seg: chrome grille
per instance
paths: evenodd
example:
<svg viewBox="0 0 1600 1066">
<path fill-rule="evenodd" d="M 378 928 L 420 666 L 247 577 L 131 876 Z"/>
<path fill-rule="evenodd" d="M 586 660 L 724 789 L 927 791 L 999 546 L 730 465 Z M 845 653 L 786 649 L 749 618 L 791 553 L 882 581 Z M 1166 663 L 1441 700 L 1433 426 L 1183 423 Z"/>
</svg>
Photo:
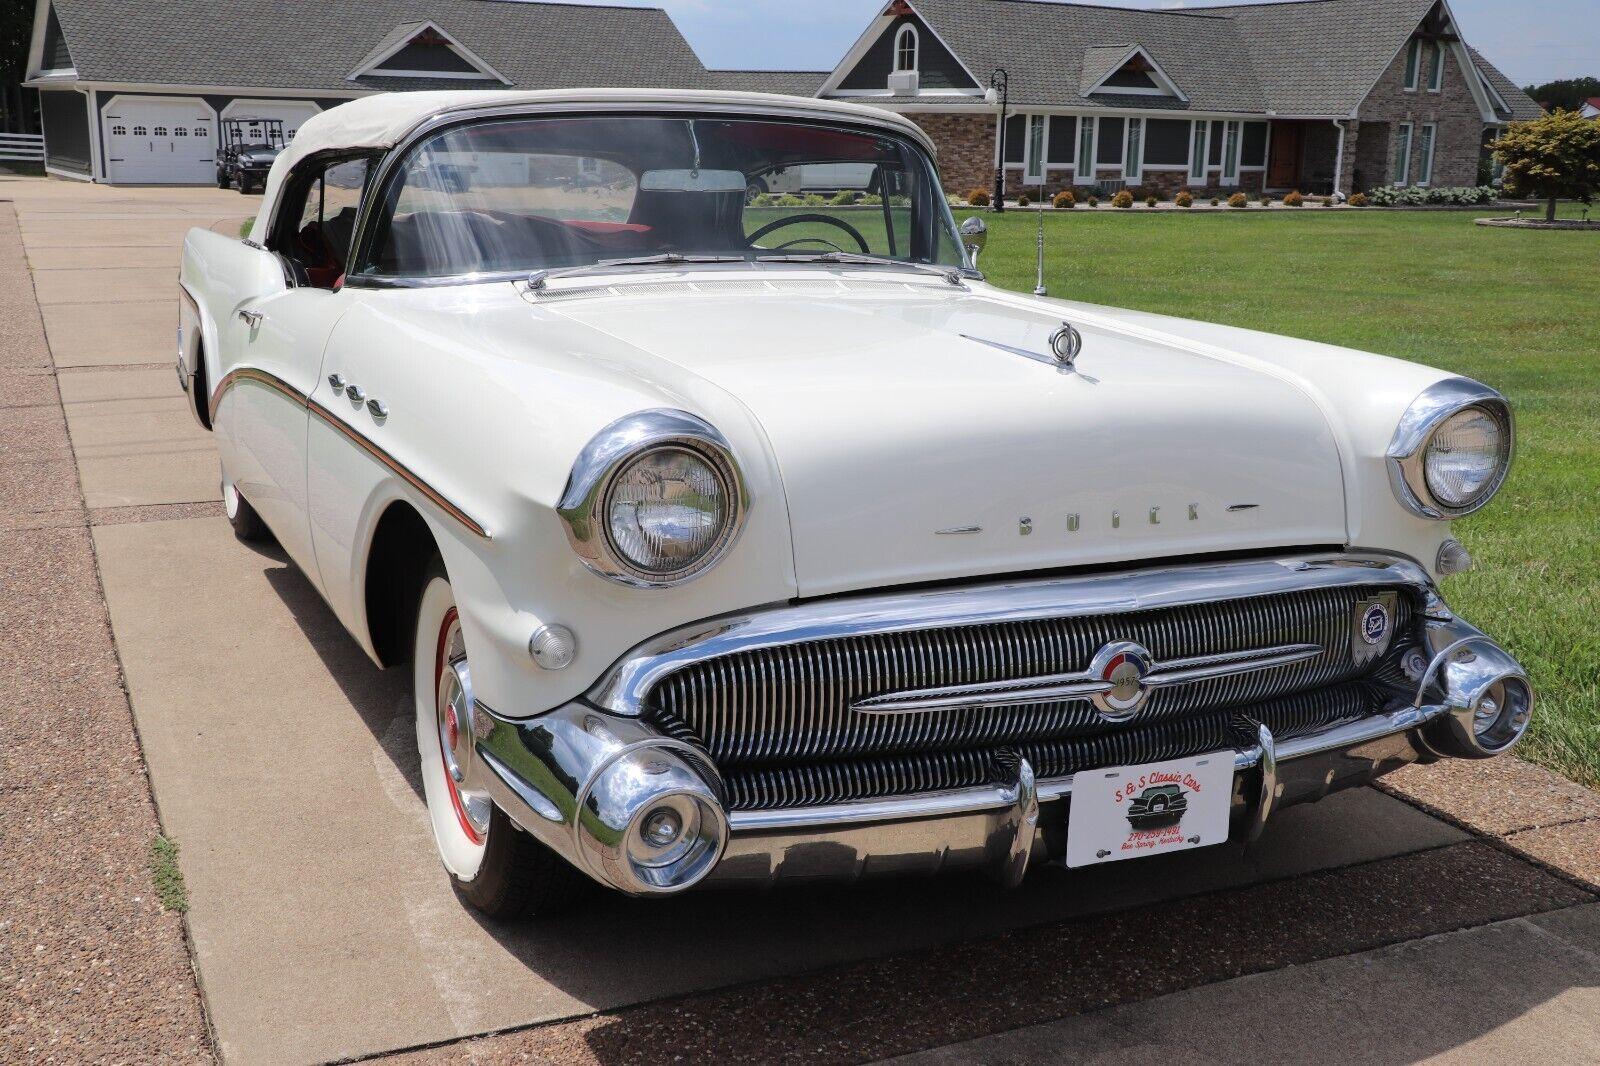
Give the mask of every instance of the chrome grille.
<svg viewBox="0 0 1600 1066">
<path fill-rule="evenodd" d="M 1369 669 L 1357 664 L 1350 649 L 1355 603 L 1381 591 L 1399 591 L 1395 633 L 1409 631 L 1411 600 L 1407 590 L 1339 587 L 1149 611 L 847 637 L 740 652 L 691 664 L 659 681 L 645 699 L 645 715 L 665 732 L 703 746 L 729 778 L 743 769 L 800 762 L 817 765 L 856 757 L 860 762 L 828 772 L 865 777 L 899 774 L 906 792 L 957 773 L 976 774 L 995 746 L 1082 738 L 1112 751 L 1129 742 L 1095 735 L 1128 736 L 1149 725 L 1176 724 L 1175 739 L 1198 727 L 1184 720 L 1211 710 L 1247 706 L 1357 680 Z M 870 716 L 850 711 L 852 700 L 914 688 L 1012 680 L 1085 669 L 1096 650 L 1115 640 L 1136 640 L 1159 661 L 1288 644 L 1315 644 L 1324 651 L 1309 660 L 1265 671 L 1212 679 L 1153 692 L 1132 721 L 1111 729 L 1089 702 L 1016 704 L 940 713 Z M 868 766 L 884 756 L 915 752 L 919 761 Z M 1113 753 L 1101 765 L 1130 761 Z"/>
<path fill-rule="evenodd" d="M 1224 710 L 1203 713 L 1173 721 L 1117 730 L 1093 736 L 1025 743 L 1009 749 L 977 748 L 829 762 L 748 768 L 724 777 L 731 810 L 763 810 L 832 803 L 987 784 L 997 780 L 994 765 L 1002 752 L 1019 751 L 1040 778 L 1060 777 L 1086 769 L 1160 761 L 1255 744 L 1254 734 L 1241 716 Z M 1249 709 L 1249 718 L 1266 724 L 1279 740 L 1295 738 L 1339 722 L 1377 713 L 1392 694 L 1380 686 L 1352 683 L 1275 700 Z"/>
</svg>

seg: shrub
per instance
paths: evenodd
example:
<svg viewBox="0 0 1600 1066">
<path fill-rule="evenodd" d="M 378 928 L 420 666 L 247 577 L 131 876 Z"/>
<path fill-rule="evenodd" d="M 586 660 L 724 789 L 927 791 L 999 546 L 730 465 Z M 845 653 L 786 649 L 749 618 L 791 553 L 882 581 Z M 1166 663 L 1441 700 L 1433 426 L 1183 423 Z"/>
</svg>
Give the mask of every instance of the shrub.
<svg viewBox="0 0 1600 1066">
<path fill-rule="evenodd" d="M 1302 207 L 1304 204 L 1304 196 L 1298 191 L 1292 191 L 1283 198 L 1283 204 L 1287 207 Z"/>
<path fill-rule="evenodd" d="M 1218 196 L 1211 196 L 1209 202 L 1211 207 L 1215 207 L 1219 206 L 1220 200 Z"/>
<path fill-rule="evenodd" d="M 1495 190 L 1490 186 L 1470 187 L 1398 188 L 1391 186 L 1377 189 L 1372 192 L 1370 199 L 1376 206 L 1478 205 L 1491 203 L 1495 197 Z"/>
<path fill-rule="evenodd" d="M 1228 204 L 1229 208 L 1243 209 L 1248 206 L 1248 197 L 1242 192 L 1236 192 L 1229 197 Z"/>
<path fill-rule="evenodd" d="M 879 195 L 873 194 L 867 194 L 859 197 L 856 202 L 858 206 L 876 206 L 881 205 L 882 199 Z M 976 207 L 982 205 L 972 205 Z"/>
<path fill-rule="evenodd" d="M 1093 208 L 1098 206 L 1100 201 L 1097 195 L 1091 194 L 1088 197 L 1086 202 L 1089 207 Z"/>
<path fill-rule="evenodd" d="M 1268 207 L 1274 202 L 1272 197 L 1270 195 L 1263 193 L 1259 199 L 1261 206 Z"/>
<path fill-rule="evenodd" d="M 1072 191 L 1068 190 L 1063 190 L 1055 195 L 1052 201 L 1054 207 L 1058 209 L 1073 209 L 1076 205 L 1076 199 Z"/>
<path fill-rule="evenodd" d="M 969 206 L 976 207 L 988 207 L 991 203 L 990 195 L 986 190 L 976 188 L 969 191 L 966 198 Z"/>
<path fill-rule="evenodd" d="M 1349 206 L 1358 208 L 1368 206 L 1369 201 L 1366 193 L 1357 192 L 1350 196 L 1348 202 Z"/>
<path fill-rule="evenodd" d="M 1025 208 L 1031 205 L 1032 201 L 1029 195 L 1025 192 L 1019 194 L 1016 201 L 1018 206 Z"/>
<path fill-rule="evenodd" d="M 814 194 L 807 194 L 804 198 L 804 204 L 808 206 L 826 206 L 827 200 L 820 194 L 812 193 Z"/>
<path fill-rule="evenodd" d="M 804 201 L 798 196 L 791 194 L 784 194 L 777 199 L 776 206 L 785 207 L 795 207 L 804 205 Z"/>
<path fill-rule="evenodd" d="M 1134 201 L 1131 191 L 1124 189 L 1116 193 L 1112 201 L 1113 207 L 1121 209 L 1132 209 Z"/>
<path fill-rule="evenodd" d="M 842 190 L 835 193 L 831 200 L 832 204 L 838 206 L 847 206 L 854 203 L 857 195 L 854 191 Z"/>
<path fill-rule="evenodd" d="M 1190 208 L 1193 204 L 1193 197 L 1191 193 L 1185 190 L 1178 193 L 1175 198 L 1176 205 L 1180 208 Z"/>
<path fill-rule="evenodd" d="M 1145 203 L 1147 207 L 1155 207 L 1159 203 L 1157 196 L 1152 194 L 1145 197 Z"/>
</svg>

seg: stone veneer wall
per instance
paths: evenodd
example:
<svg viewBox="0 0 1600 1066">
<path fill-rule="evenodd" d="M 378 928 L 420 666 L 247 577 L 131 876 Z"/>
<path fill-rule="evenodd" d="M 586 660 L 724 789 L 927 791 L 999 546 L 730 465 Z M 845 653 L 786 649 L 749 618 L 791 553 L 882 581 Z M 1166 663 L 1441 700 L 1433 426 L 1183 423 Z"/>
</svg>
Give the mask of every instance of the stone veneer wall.
<svg viewBox="0 0 1600 1066">
<path fill-rule="evenodd" d="M 907 115 L 934 140 L 938 153 L 937 161 L 943 186 L 947 194 L 965 197 L 972 189 L 992 190 L 994 180 L 996 119 L 993 115 L 915 113 Z M 1008 192 L 1012 190 L 1008 174 Z"/>
<path fill-rule="evenodd" d="M 1383 165 L 1373 172 L 1377 152 L 1362 152 L 1358 133 L 1356 149 L 1353 153 L 1347 140 L 1346 180 L 1359 159 L 1368 188 L 1390 185 L 1398 139 L 1398 124 L 1409 121 L 1416 124 L 1409 181 L 1417 181 L 1420 160 L 1415 145 L 1420 142 L 1421 125 L 1437 122 L 1438 129 L 1431 185 L 1438 186 L 1476 186 L 1478 166 L 1485 124 L 1466 78 L 1473 76 L 1457 63 L 1454 49 L 1446 47 L 1445 72 L 1440 93 L 1427 92 L 1430 57 L 1424 46 L 1418 90 L 1409 93 L 1403 89 L 1407 52 L 1404 47 L 1357 111 L 1362 124 L 1381 122 L 1390 126 L 1390 134 L 1383 148 Z"/>
</svg>

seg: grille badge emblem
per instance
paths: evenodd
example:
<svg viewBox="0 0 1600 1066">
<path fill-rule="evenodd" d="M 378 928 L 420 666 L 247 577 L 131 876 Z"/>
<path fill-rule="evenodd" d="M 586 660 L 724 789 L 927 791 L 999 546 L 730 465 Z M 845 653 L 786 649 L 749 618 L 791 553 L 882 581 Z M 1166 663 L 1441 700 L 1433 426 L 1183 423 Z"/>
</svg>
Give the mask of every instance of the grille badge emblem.
<svg viewBox="0 0 1600 1066">
<path fill-rule="evenodd" d="M 1106 645 L 1097 652 L 1091 663 L 1089 674 L 1112 687 L 1092 695 L 1092 701 L 1103 717 L 1112 721 L 1123 721 L 1135 715 L 1148 696 L 1145 679 L 1151 672 L 1153 660 L 1149 652 L 1138 643 L 1119 641 Z"/>
</svg>

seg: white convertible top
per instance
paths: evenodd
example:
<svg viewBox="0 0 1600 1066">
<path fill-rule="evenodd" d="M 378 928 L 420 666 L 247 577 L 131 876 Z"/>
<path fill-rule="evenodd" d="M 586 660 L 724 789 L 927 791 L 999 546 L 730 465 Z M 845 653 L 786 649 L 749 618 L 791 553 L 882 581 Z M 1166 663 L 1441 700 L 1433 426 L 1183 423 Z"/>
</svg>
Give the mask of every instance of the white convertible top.
<svg viewBox="0 0 1600 1066">
<path fill-rule="evenodd" d="M 422 122 L 438 114 L 525 105 L 531 109 L 564 108 L 649 109 L 654 107 L 735 109 L 838 118 L 883 125 L 914 137 L 932 153 L 935 147 L 925 133 L 909 119 L 880 108 L 820 99 L 760 93 L 661 89 L 570 89 L 562 90 L 467 90 L 382 93 L 360 98 L 319 113 L 302 123 L 292 143 L 279 154 L 270 171 L 253 233 L 264 234 L 286 174 L 305 157 L 328 150 L 391 148 Z"/>
</svg>

